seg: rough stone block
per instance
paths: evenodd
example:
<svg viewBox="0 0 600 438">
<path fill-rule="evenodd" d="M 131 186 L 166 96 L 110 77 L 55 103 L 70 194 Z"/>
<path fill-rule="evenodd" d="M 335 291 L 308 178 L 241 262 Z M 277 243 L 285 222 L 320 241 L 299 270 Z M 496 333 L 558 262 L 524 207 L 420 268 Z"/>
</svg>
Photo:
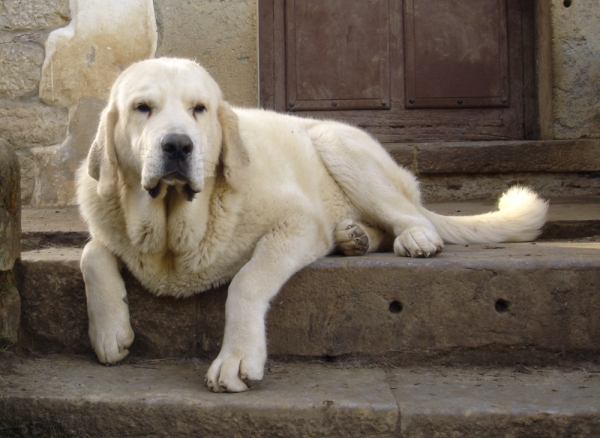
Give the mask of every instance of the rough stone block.
<svg viewBox="0 0 600 438">
<path fill-rule="evenodd" d="M 41 76 L 41 70 L 44 59 L 44 50 L 42 46 L 32 43 L 12 42 L 14 43 L 0 44 L 0 96 L 13 99 L 19 98 L 25 96 L 32 96 L 38 94 L 38 88 Z"/>
<path fill-rule="evenodd" d="M 88 98 L 78 103 L 76 107 L 72 109 L 67 138 L 63 144 L 57 146 L 32 148 L 30 153 L 33 160 L 33 173 L 23 178 L 27 183 L 32 182 L 33 186 L 29 202 L 33 207 L 61 207 L 75 205 L 76 201 L 75 184 L 75 174 L 81 162 L 86 156 L 93 140 L 98 123 L 100 113 L 106 103 L 93 98 Z M 27 185 L 27 191 L 31 187 Z"/>
<path fill-rule="evenodd" d="M 21 218 L 19 162 L 15 153 L 5 142 L 0 142 L 0 348 L 4 348 L 12 343 L 17 341 L 19 332 L 21 311 L 19 294 L 14 286 L 14 275 L 12 271 L 16 260 L 20 258 Z"/>
<path fill-rule="evenodd" d="M 158 24 L 161 31 L 161 38 L 157 50 L 157 56 L 174 56 L 195 59 L 206 68 L 220 85 L 227 100 L 234 105 L 256 107 L 258 102 L 257 0 L 227 0 L 218 2 L 210 1 L 190 2 L 186 0 L 159 0 L 154 2 Z"/>
<path fill-rule="evenodd" d="M 520 366 L 510 369 L 470 369 L 446 367 L 442 368 L 395 370 L 388 372 L 388 380 L 398 402 L 400 431 L 399 437 L 476 437 L 497 438 L 512 437 L 591 437 L 600 435 L 600 401 L 597 395 L 597 371 L 590 372 L 582 368 L 575 368 L 565 372 L 549 369 L 535 369 Z"/>
<path fill-rule="evenodd" d="M 397 404 L 386 382 L 385 373 L 379 369 L 328 369 L 317 365 L 287 364 L 250 391 L 239 394 L 216 394 L 209 392 L 203 381 L 208 365 L 199 361 L 174 362 L 164 361 L 121 365 L 117 367 L 104 367 L 87 360 L 54 356 L 47 358 L 20 361 L 14 365 L 14 372 L 4 373 L 0 385 L 0 429 L 8 436 L 60 437 L 65 436 L 115 437 L 119 436 L 158 437 L 241 437 L 252 438 L 275 437 L 297 438 L 312 437 L 367 437 L 390 438 L 395 436 L 398 415 Z"/>
<path fill-rule="evenodd" d="M 69 116 L 66 108 L 49 107 L 36 101 L 18 101 L 0 100 L 0 137 L 7 141 L 10 146 L 17 150 L 24 147 L 47 146 L 59 144 L 64 140 L 67 130 Z"/>
<path fill-rule="evenodd" d="M 450 143 L 442 144 L 437 143 L 417 145 L 417 165 L 419 174 L 452 174 L 524 172 L 596 172 L 600 167 L 600 140 L 564 140 L 562 141 L 529 141 L 495 142 Z"/>
<path fill-rule="evenodd" d="M 25 29 L 42 29 L 50 27 L 58 27 L 63 26 L 70 21 L 71 15 L 69 5 L 69 0 L 6 0 L 2 2 L 3 9 L 0 13 L 0 30 L 11 31 Z"/>
<path fill-rule="evenodd" d="M 7 277 L 11 276 L 3 276 L 0 272 L 0 350 L 11 346 L 18 341 L 19 334 L 21 307 L 21 302 L 19 294 L 17 290 Z"/>
<path fill-rule="evenodd" d="M 21 202 L 23 206 L 29 204 L 33 194 L 35 182 L 34 167 L 34 158 L 30 148 L 20 148 L 17 152 L 21 170 Z"/>
<path fill-rule="evenodd" d="M 449 245 L 442 254 L 432 259 L 404 259 L 391 254 L 376 254 L 363 257 L 329 257 L 318 260 L 294 275 L 272 301 L 267 323 L 269 353 L 273 355 L 314 357 L 353 354 L 382 357 L 390 354 L 403 360 L 418 362 L 423 355 L 457 355 L 457 360 L 514 364 L 515 358 L 540 362 L 556 360 L 555 353 L 597 354 L 600 343 L 600 297 L 596 292 L 600 283 L 600 243 L 537 242 L 531 243 L 491 245 Z M 126 275 L 133 329 L 139 335 L 132 348 L 132 357 L 215 356 L 220 349 L 224 326 L 225 288 L 203 293 L 186 300 L 157 298 L 142 289 L 132 277 Z M 50 341 L 62 351 L 90 351 L 86 330 L 84 286 L 78 267 L 80 249 L 62 249 L 24 252 L 25 281 L 22 290 L 24 324 L 34 342 Z M 519 353 L 531 347 L 540 351 L 526 357 Z M 503 351 L 490 351 L 492 346 Z"/>
<path fill-rule="evenodd" d="M 75 201 L 75 186 L 74 179 L 77 163 L 72 160 L 70 156 L 70 151 L 64 146 L 55 146 L 43 148 L 33 148 L 34 164 L 34 188 L 30 204 L 35 207 L 58 207 L 74 205 Z"/>
<path fill-rule="evenodd" d="M 514 185 L 523 185 L 531 188 L 541 196 L 547 199 L 568 198 L 587 196 L 597 197 L 600 193 L 600 179 L 595 172 L 583 173 L 558 173 L 529 172 L 525 173 L 489 174 L 434 174 L 420 175 L 419 179 L 422 195 L 422 199 L 426 202 L 463 201 L 484 200 L 489 203 L 491 210 L 501 194 Z"/>
<path fill-rule="evenodd" d="M 5 142 L 0 142 L 0 271 L 12 270 L 15 260 L 20 257 L 20 242 L 21 234 L 20 211 L 21 207 L 20 200 L 20 171 L 18 159 L 14 151 Z"/>
<path fill-rule="evenodd" d="M 578 0 L 572 2 L 552 1 L 553 52 L 554 60 L 553 78 L 554 84 L 554 138 L 600 138 L 600 71 L 600 34 L 597 29 L 600 18 L 600 8 L 597 0 Z"/>
</svg>

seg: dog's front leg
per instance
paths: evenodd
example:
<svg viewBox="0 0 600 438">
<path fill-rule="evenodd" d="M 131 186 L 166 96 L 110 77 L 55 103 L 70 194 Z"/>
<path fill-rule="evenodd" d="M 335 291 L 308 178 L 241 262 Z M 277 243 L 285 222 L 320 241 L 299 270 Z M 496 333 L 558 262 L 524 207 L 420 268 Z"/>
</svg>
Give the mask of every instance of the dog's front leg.
<svg viewBox="0 0 600 438">
<path fill-rule="evenodd" d="M 81 267 L 85 284 L 89 322 L 89 335 L 92 346 L 100 362 L 108 364 L 116 363 L 127 356 L 129 347 L 133 341 L 134 335 L 130 323 L 125 286 L 119 270 L 119 261 L 105 246 L 96 240 L 92 240 L 86 246 L 82 254 Z"/>
<path fill-rule="evenodd" d="M 324 235 L 318 228 L 305 222 L 294 229 L 292 225 L 274 232 L 262 238 L 257 245 L 250 261 L 239 271 L 230 284 L 226 306 L 226 321 L 223 344 L 220 353 L 210 367 L 206 376 L 206 384 L 213 392 L 238 392 L 245 391 L 255 383 L 262 380 L 267 356 L 265 321 L 270 301 L 289 278 L 300 269 L 326 253 L 331 243 L 327 238 L 317 238 Z"/>
</svg>

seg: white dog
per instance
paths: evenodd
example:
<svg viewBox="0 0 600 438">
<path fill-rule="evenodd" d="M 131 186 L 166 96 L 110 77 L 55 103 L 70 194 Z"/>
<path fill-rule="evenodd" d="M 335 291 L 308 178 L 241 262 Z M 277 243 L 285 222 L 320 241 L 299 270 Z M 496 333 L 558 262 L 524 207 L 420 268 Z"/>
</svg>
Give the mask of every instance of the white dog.
<svg viewBox="0 0 600 438">
<path fill-rule="evenodd" d="M 423 208 L 415 176 L 395 163 L 377 141 L 363 131 L 341 123 L 300 118 L 256 109 L 232 109 L 223 99 L 217 83 L 197 63 L 180 59 L 154 59 L 131 65 L 115 82 L 87 160 L 78 173 L 78 201 L 92 238 L 83 251 L 81 266 L 86 286 L 90 340 L 101 363 L 114 363 L 124 359 L 135 336 L 130 325 L 125 286 L 119 271 L 123 264 L 154 294 L 186 297 L 230 281 L 226 306 L 226 323 L 222 348 L 206 375 L 207 386 L 214 392 L 240 392 L 262 379 L 266 359 L 265 318 L 272 298 L 293 274 L 318 258 L 337 250 L 351 256 L 379 250 L 388 242 L 398 256 L 431 257 L 443 250 L 444 241 L 458 243 L 533 240 L 545 222 L 547 203 L 525 188 L 513 188 L 500 199 L 499 211 L 472 217 L 443 217 Z"/>
</svg>

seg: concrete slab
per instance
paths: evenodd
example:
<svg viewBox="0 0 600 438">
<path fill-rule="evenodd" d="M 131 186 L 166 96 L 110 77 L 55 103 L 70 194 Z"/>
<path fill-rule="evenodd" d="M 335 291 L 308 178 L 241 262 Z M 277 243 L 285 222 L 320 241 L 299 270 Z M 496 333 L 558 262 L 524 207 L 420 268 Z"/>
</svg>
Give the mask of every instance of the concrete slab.
<svg viewBox="0 0 600 438">
<path fill-rule="evenodd" d="M 4 437 L 45 436 L 62 437 L 112 437 L 117 436 L 184 437 L 200 436 L 231 437 L 301 437 L 341 436 L 417 438 L 454 437 L 486 438 L 507 437 L 595 437 L 600 435 L 600 368 L 587 363 L 571 369 L 518 367 L 504 368 L 480 367 L 362 367 L 352 362 L 326 363 L 320 362 L 302 363 L 269 362 L 264 380 L 248 392 L 241 394 L 215 394 L 208 392 L 202 380 L 209 363 L 201 360 L 156 360 L 134 361 L 114 367 L 104 367 L 89 359 L 54 355 L 36 358 L 5 357 L 0 357 L 0 434 Z"/>
<path fill-rule="evenodd" d="M 296 274 L 273 300 L 268 318 L 269 350 L 271 355 L 316 357 L 355 354 L 373 357 L 393 356 L 402 363 L 418 363 L 431 357 L 465 363 L 554 363 L 562 355 L 597 356 L 600 352 L 600 242 L 590 238 L 577 241 L 563 241 L 491 245 L 448 245 L 443 253 L 433 259 L 407 259 L 388 254 L 375 254 L 363 257 L 328 257 L 317 261 Z M 38 351 L 89 353 L 84 286 L 78 266 L 80 249 L 55 248 L 22 253 L 22 284 L 23 332 L 29 348 Z M 134 357 L 213 357 L 219 352 L 223 331 L 226 288 L 205 292 L 186 300 L 154 297 L 142 288 L 136 280 L 126 273 L 132 325 L 137 337 L 129 353 Z"/>
<path fill-rule="evenodd" d="M 264 381 L 247 393 L 237 394 L 215 394 L 208 391 L 203 380 L 208 364 L 200 361 L 148 361 L 107 368 L 89 360 L 54 356 L 48 358 L 18 360 L 8 372 L 3 372 L 0 381 L 0 435 L 5 437 L 44 436 L 63 437 L 72 436 L 107 437 L 130 436 L 161 437 L 265 437 L 269 436 L 290 437 L 324 436 L 341 437 L 392 437 L 396 429 L 397 404 L 386 382 L 385 373 L 379 369 L 337 369 L 301 364 L 286 364 L 268 372 Z"/>
<path fill-rule="evenodd" d="M 600 437 L 600 369 L 596 366 L 586 366 L 568 370 L 545 368 L 536 369 L 518 366 L 514 368 L 471 368 L 463 369 L 444 367 L 401 369 L 388 372 L 390 385 L 398 401 L 400 412 L 401 437 L 570 437 Z"/>
</svg>

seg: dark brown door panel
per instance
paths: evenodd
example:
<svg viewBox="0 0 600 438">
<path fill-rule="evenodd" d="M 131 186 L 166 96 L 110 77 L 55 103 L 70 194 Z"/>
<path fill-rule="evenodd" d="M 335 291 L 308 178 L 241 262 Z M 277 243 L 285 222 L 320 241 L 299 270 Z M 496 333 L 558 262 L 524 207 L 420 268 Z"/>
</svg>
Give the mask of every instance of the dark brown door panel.
<svg viewBox="0 0 600 438">
<path fill-rule="evenodd" d="M 404 20 L 405 24 L 405 36 L 406 108 L 509 107 L 509 91 L 508 37 L 506 0 L 406 0 Z"/>
<path fill-rule="evenodd" d="M 533 70 L 528 63 L 533 63 L 532 6 L 530 0 L 259 0 L 260 94 L 262 107 L 313 117 L 342 120 L 365 128 L 384 142 L 413 141 L 445 141 L 499 139 L 524 139 L 526 130 L 526 94 L 532 99 Z"/>
</svg>

